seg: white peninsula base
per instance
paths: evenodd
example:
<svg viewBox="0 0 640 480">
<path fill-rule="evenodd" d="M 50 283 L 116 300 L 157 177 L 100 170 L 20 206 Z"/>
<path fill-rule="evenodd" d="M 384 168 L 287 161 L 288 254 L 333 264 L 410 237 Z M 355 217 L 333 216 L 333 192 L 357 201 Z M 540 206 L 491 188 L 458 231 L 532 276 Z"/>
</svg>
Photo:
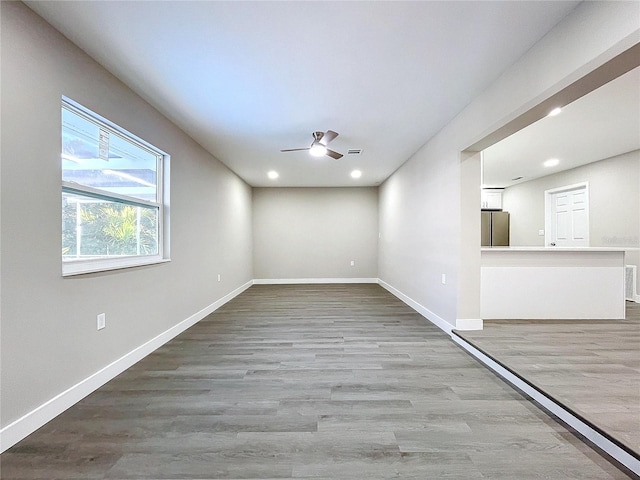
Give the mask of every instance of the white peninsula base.
<svg viewBox="0 0 640 480">
<path fill-rule="evenodd" d="M 624 250 L 600 248 L 486 247 L 481 250 L 481 319 L 625 319 L 624 279 Z"/>
</svg>

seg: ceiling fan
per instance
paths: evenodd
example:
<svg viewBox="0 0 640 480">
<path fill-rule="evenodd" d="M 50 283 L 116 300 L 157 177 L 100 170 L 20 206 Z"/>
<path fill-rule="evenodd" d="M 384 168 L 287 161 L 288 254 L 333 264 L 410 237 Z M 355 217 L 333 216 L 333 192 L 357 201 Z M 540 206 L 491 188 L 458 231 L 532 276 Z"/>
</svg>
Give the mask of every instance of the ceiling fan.
<svg viewBox="0 0 640 480">
<path fill-rule="evenodd" d="M 335 139 L 339 134 L 331 129 L 324 133 L 317 131 L 312 134 L 314 139 L 310 147 L 306 148 L 289 149 L 281 150 L 281 152 L 301 151 L 308 150 L 311 155 L 319 157 L 326 155 L 335 159 L 340 159 L 343 155 L 327 148 L 328 143 Z"/>
</svg>

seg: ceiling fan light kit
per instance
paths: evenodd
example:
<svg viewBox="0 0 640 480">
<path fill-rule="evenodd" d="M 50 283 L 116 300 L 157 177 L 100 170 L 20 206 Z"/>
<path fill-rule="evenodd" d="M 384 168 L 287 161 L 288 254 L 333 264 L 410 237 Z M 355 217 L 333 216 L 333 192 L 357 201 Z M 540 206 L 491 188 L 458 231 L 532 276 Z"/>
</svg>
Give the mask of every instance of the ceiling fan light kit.
<svg viewBox="0 0 640 480">
<path fill-rule="evenodd" d="M 343 155 L 327 148 L 328 143 L 335 139 L 339 134 L 331 129 L 326 132 L 317 131 L 312 133 L 314 140 L 309 148 L 285 149 L 280 152 L 304 151 L 308 151 L 312 156 L 321 157 L 325 155 L 335 159 L 340 159 Z"/>
<path fill-rule="evenodd" d="M 319 157 L 321 157 L 327 154 L 327 148 L 323 145 L 319 143 L 315 143 L 310 147 L 309 152 L 312 156 Z"/>
</svg>

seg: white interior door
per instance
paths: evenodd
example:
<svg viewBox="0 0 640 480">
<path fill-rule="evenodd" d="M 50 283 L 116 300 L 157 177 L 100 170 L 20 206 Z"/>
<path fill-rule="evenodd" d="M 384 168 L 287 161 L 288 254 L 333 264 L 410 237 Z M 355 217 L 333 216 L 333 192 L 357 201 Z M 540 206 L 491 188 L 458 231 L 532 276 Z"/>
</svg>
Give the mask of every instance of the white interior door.
<svg viewBox="0 0 640 480">
<path fill-rule="evenodd" d="M 589 247 L 589 205 L 588 184 L 585 183 L 551 190 L 545 191 L 546 220 L 545 230 L 547 234 L 545 240 L 546 246 L 571 247 Z"/>
</svg>

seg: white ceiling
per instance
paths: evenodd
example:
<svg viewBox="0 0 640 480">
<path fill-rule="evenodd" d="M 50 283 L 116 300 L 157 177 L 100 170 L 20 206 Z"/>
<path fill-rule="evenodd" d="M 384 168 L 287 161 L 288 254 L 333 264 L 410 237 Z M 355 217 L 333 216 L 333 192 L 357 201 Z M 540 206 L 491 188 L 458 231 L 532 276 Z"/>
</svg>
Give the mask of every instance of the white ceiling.
<svg viewBox="0 0 640 480">
<path fill-rule="evenodd" d="M 321 186 L 376 185 L 382 182 L 579 3 L 575 1 L 507 2 L 345 2 L 103 1 L 26 1 L 27 5 L 137 92 L 252 186 Z M 315 159 L 306 152 L 280 153 L 280 149 L 310 146 L 312 131 L 333 129 L 341 134 L 330 146 L 345 155 L 348 149 L 362 148 L 362 156 L 344 156 L 341 160 Z M 276 182 L 267 179 L 266 172 L 272 168 L 281 174 Z M 360 180 L 353 180 L 348 173 L 356 167 L 364 172 Z"/>
<path fill-rule="evenodd" d="M 564 107 L 560 115 L 544 118 L 497 143 L 483 151 L 484 171 L 483 184 L 488 187 L 506 187 L 632 151 L 640 149 L 640 66 L 623 75 Z M 543 161 L 556 157 L 560 163 L 554 168 L 543 167 Z M 512 180 L 520 176 L 525 177 L 517 181 Z"/>
</svg>

